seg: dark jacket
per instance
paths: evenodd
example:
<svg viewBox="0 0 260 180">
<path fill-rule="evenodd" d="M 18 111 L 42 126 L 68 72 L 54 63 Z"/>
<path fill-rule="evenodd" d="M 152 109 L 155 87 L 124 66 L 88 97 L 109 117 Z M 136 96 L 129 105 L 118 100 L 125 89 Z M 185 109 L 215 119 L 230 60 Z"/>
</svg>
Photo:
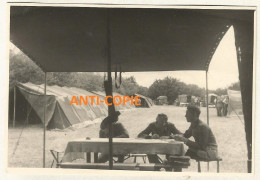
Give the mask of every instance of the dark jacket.
<svg viewBox="0 0 260 180">
<path fill-rule="evenodd" d="M 184 137 L 187 138 L 191 138 L 189 137 L 193 136 L 195 140 L 195 142 L 188 140 L 186 144 L 188 146 L 191 148 L 203 150 L 206 150 L 206 147 L 214 146 L 216 147 L 217 145 L 215 137 L 212 132 L 212 131 L 209 126 L 200 120 L 196 121 L 198 122 L 191 123 L 191 124 L 188 130 L 184 133 Z"/>
<path fill-rule="evenodd" d="M 117 122 L 118 123 L 113 123 L 113 138 L 129 138 L 129 135 L 127 131 L 121 123 Z M 99 137 L 102 138 L 108 138 L 109 136 L 110 135 L 101 129 L 99 132 Z"/>
<path fill-rule="evenodd" d="M 152 122 L 154 123 L 150 123 L 147 128 L 140 133 L 139 133 L 138 137 L 142 138 L 146 138 L 149 137 L 150 134 L 157 134 L 161 137 L 162 136 L 169 136 L 173 134 L 173 135 L 176 134 L 181 134 L 181 132 L 176 128 L 174 124 L 168 122 L 164 129 L 162 130 L 158 129 L 156 126 L 156 122 Z"/>
</svg>

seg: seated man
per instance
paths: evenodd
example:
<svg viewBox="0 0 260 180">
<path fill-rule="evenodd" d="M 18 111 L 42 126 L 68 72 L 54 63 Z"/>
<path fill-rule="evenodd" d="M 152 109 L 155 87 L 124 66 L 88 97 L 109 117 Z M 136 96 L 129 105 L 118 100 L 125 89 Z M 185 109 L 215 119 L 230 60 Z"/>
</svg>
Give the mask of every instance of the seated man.
<svg viewBox="0 0 260 180">
<path fill-rule="evenodd" d="M 171 138 L 176 134 L 180 134 L 181 132 L 176 128 L 174 124 L 167 122 L 168 120 L 168 116 L 162 113 L 157 115 L 156 122 L 154 122 L 150 123 L 147 128 L 140 133 L 139 133 L 138 137 L 141 138 L 150 139 L 150 138 L 154 139 L 163 138 Z M 149 162 L 152 163 L 160 163 L 160 162 L 157 155 L 148 155 Z"/>
<path fill-rule="evenodd" d="M 200 112 L 199 108 L 193 105 L 189 105 L 187 108 L 186 115 L 185 115 L 187 122 L 190 122 L 191 124 L 188 130 L 182 135 L 177 135 L 173 137 L 175 140 L 184 142 L 189 148 L 187 152 L 186 151 L 186 155 L 191 157 L 193 159 L 213 159 L 217 158 L 218 155 L 217 146 L 216 140 L 209 126 L 203 122 L 199 119 Z M 193 136 L 195 140 L 195 142 L 192 141 L 187 138 L 191 138 L 189 137 Z"/>
<path fill-rule="evenodd" d="M 121 123 L 117 122 L 118 118 L 118 117 L 120 114 L 120 112 L 118 111 L 116 111 L 113 116 L 113 118 L 116 118 L 116 120 L 113 120 L 112 127 L 113 130 L 112 135 L 113 138 L 129 138 L 129 135 L 127 131 Z M 102 138 L 108 138 L 109 136 L 109 119 L 107 116 L 102 122 L 100 126 L 99 137 Z M 107 154 L 101 154 L 98 159 L 98 162 L 101 163 L 105 162 L 109 160 L 109 155 Z M 124 155 L 118 155 L 118 162 L 122 163 L 124 160 Z"/>
</svg>

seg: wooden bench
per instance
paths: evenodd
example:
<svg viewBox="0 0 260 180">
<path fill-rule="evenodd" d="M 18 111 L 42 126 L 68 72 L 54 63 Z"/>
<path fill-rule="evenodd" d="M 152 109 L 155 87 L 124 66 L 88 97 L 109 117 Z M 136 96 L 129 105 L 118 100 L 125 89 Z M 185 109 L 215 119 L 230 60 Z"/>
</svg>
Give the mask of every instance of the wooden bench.
<svg viewBox="0 0 260 180">
<path fill-rule="evenodd" d="M 190 165 L 190 157 L 188 156 L 169 156 L 168 159 L 169 163 L 173 168 L 174 166 L 174 171 L 177 172 L 181 172 L 183 168 L 188 168 Z"/>
<path fill-rule="evenodd" d="M 171 154 L 182 155 L 184 154 L 184 144 L 181 142 L 176 142 L 172 140 L 148 140 L 144 139 L 124 138 L 114 138 L 113 143 L 113 152 L 114 156 L 125 154 L 125 158 L 130 157 L 134 157 L 134 162 L 126 163 L 118 163 L 118 160 L 114 160 L 114 169 L 131 170 L 157 171 L 162 168 L 177 171 L 182 171 L 182 168 L 187 168 L 189 165 L 189 163 L 180 163 L 176 161 L 169 163 L 162 162 L 155 164 L 146 164 L 146 154 L 161 154 L 167 156 Z M 95 169 L 109 169 L 108 163 L 98 163 L 98 154 L 101 153 L 108 154 L 108 148 L 109 142 L 107 138 L 92 138 L 90 139 L 77 139 L 68 142 L 63 158 L 61 163 L 58 163 L 58 167 L 65 168 L 72 168 Z M 144 163 L 141 164 L 136 162 L 136 159 L 140 157 L 143 158 Z M 84 161 L 79 160 L 83 159 Z M 77 153 L 79 154 L 72 154 Z"/>
<path fill-rule="evenodd" d="M 161 163 L 151 163 L 147 164 L 144 160 L 144 163 L 136 163 L 136 159 L 135 158 L 133 163 L 114 163 L 113 165 L 113 169 L 116 170 L 130 170 L 151 171 L 157 171 L 163 168 L 167 171 L 181 172 L 183 168 L 188 168 L 190 165 L 189 160 L 190 162 L 190 158 L 187 156 L 169 156 L 168 161 L 169 159 L 169 161 Z M 91 153 L 86 153 L 86 163 L 70 162 L 64 162 L 57 163 L 57 167 L 63 168 L 80 169 L 109 169 L 109 164 L 107 163 L 98 163 L 98 153 L 93 153 L 94 154 L 94 162 L 91 161 Z M 147 154 L 131 154 L 126 158 L 132 157 L 137 158 L 135 157 L 140 157 L 144 158 Z"/>
<path fill-rule="evenodd" d="M 205 159 L 196 159 L 196 160 L 198 164 L 198 172 L 201 172 L 201 167 L 200 162 L 207 162 L 208 163 L 207 166 L 207 171 L 209 171 L 209 162 L 211 162 L 216 161 L 217 163 L 217 172 L 218 174 L 220 170 L 218 169 L 220 169 L 220 165 L 219 162 L 222 161 L 222 158 L 219 157 L 215 159 L 209 159 L 211 160 Z"/>
<path fill-rule="evenodd" d="M 144 164 L 145 163 L 146 163 L 147 154 L 129 154 L 129 156 L 128 154 L 124 160 L 126 160 L 132 157 L 134 158 L 133 164 L 134 163 L 138 162 L 137 161 L 136 162 L 137 158 L 142 158 Z"/>
<path fill-rule="evenodd" d="M 51 153 L 53 157 L 53 162 L 52 160 L 51 169 L 53 166 L 54 162 L 56 163 L 56 167 L 60 166 L 59 165 L 62 161 L 60 156 L 62 155 L 59 155 L 64 153 L 64 151 L 50 150 Z M 134 161 L 132 162 L 136 163 L 137 158 L 142 158 L 143 162 L 146 163 L 146 159 L 147 155 L 145 154 L 128 154 L 124 160 L 128 159 L 132 157 L 134 158 Z M 91 162 L 91 153 L 86 153 L 86 162 L 89 163 Z M 93 153 L 94 155 L 94 163 L 97 163 L 98 161 L 98 153 Z M 114 162 L 117 162 L 115 159 Z"/>
<path fill-rule="evenodd" d="M 113 166 L 113 170 L 130 170 L 149 171 L 155 171 L 162 168 L 168 169 L 171 168 L 176 168 L 180 169 L 181 168 L 180 166 L 176 167 L 171 166 L 173 165 L 167 164 L 160 164 L 162 163 L 154 164 L 135 163 L 114 163 Z M 81 169 L 98 169 L 109 170 L 109 164 L 107 163 L 75 163 L 68 162 L 64 163 L 59 163 L 59 167 L 62 168 Z"/>
</svg>

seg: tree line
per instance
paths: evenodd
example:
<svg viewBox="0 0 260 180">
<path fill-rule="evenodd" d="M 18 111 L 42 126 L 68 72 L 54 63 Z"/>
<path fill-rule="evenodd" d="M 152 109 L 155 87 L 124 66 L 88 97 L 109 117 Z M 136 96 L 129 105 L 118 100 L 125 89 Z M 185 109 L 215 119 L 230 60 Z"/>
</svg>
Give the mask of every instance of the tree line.
<svg viewBox="0 0 260 180">
<path fill-rule="evenodd" d="M 133 76 L 125 78 L 123 76 L 121 85 L 118 89 L 114 87 L 114 91 L 124 95 L 131 95 L 137 93 L 149 97 L 154 100 L 159 96 L 167 96 L 170 104 L 172 104 L 177 97 L 182 94 L 192 95 L 199 97 L 204 97 L 206 92 L 205 88 L 200 88 L 199 86 L 192 84 L 187 84 L 175 78 L 171 77 L 167 77 L 163 79 L 155 80 L 149 88 L 141 86 L 138 84 Z M 31 60 L 22 52 L 15 53 L 11 48 L 9 59 L 9 89 L 13 88 L 16 82 L 26 83 L 27 82 L 31 82 L 35 84 L 40 84 L 44 83 L 44 72 Z M 104 79 L 103 75 L 101 73 L 85 72 L 47 72 L 47 85 L 56 85 L 61 86 L 76 87 L 84 89 L 88 91 L 104 91 L 103 83 Z M 218 95 L 227 95 L 227 88 L 220 89 L 218 89 L 209 91 L 210 93 L 214 93 Z M 231 84 L 228 88 L 235 90 L 240 90 L 239 82 Z M 113 83 L 115 82 L 113 78 Z"/>
</svg>

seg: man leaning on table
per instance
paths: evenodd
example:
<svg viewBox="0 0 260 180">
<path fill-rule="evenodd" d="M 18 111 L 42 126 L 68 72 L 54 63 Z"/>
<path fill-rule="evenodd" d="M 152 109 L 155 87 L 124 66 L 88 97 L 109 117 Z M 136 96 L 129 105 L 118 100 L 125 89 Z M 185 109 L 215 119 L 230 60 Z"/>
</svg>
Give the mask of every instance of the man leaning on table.
<svg viewBox="0 0 260 180">
<path fill-rule="evenodd" d="M 185 155 L 189 156 L 193 159 L 213 159 L 217 158 L 218 154 L 217 145 L 215 137 L 210 127 L 199 119 L 200 111 L 200 109 L 194 105 L 189 105 L 187 108 L 186 115 L 185 115 L 187 122 L 190 122 L 191 124 L 188 130 L 182 135 L 177 135 L 173 137 L 175 140 L 184 142 L 189 148 L 186 153 Z M 188 139 L 189 137 L 193 136 L 195 140 L 195 142 Z"/>
<path fill-rule="evenodd" d="M 168 118 L 166 114 L 160 113 L 162 114 L 158 114 L 158 115 L 155 122 L 150 123 L 147 128 L 140 133 L 139 132 L 138 138 L 152 139 L 167 138 L 172 138 L 174 135 L 182 133 L 175 127 L 175 125 L 169 122 L 167 122 L 168 120 Z M 158 156 L 155 154 L 148 154 L 148 159 L 150 163 L 161 163 L 159 160 Z"/>
<path fill-rule="evenodd" d="M 114 138 L 129 138 L 129 135 L 127 131 L 121 123 L 117 122 L 118 118 L 118 116 L 121 114 L 119 113 L 121 112 L 117 111 L 112 114 L 112 118 L 114 118 L 112 124 L 113 129 L 112 136 Z M 107 117 L 102 121 L 100 126 L 99 137 L 102 138 L 108 138 L 109 136 L 109 117 Z M 105 162 L 109 160 L 109 155 L 107 154 L 101 154 L 98 159 L 98 162 L 101 163 Z M 124 155 L 118 155 L 118 162 L 120 162 L 120 163 L 124 162 Z"/>
</svg>

